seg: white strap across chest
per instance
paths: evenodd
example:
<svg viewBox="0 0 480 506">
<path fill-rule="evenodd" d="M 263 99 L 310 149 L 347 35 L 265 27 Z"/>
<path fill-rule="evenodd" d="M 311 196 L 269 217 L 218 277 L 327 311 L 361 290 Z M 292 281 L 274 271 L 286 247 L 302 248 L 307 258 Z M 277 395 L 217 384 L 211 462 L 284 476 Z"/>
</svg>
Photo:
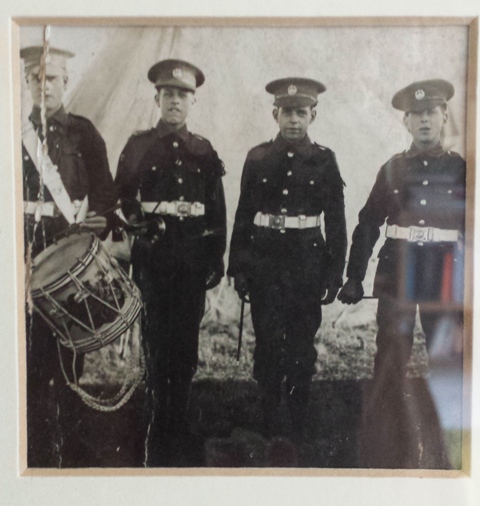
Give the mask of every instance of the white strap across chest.
<svg viewBox="0 0 480 506">
<path fill-rule="evenodd" d="M 58 171 L 58 167 L 54 165 L 47 153 L 44 153 L 42 143 L 39 138 L 31 123 L 27 124 L 22 133 L 22 141 L 35 167 L 40 175 L 41 181 L 49 190 L 56 205 L 69 224 L 80 223 L 85 219 L 88 208 L 88 197 L 87 195 L 77 210 L 77 206 L 72 202 L 65 187 Z"/>
</svg>

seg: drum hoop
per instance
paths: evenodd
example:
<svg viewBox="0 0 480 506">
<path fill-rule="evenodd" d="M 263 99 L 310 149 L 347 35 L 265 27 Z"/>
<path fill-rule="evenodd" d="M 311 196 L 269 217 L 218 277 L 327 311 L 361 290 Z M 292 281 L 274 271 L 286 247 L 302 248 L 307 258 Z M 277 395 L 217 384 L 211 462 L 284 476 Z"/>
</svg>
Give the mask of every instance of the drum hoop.
<svg viewBox="0 0 480 506">
<path fill-rule="evenodd" d="M 33 299 L 44 297 L 45 292 L 51 293 L 55 293 L 69 284 L 72 278 L 72 275 L 76 276 L 82 272 L 93 262 L 95 253 L 101 248 L 100 240 L 93 234 L 91 234 L 91 242 L 89 247 L 81 257 L 77 257 L 77 261 L 74 266 L 56 280 L 47 285 L 47 286 L 32 290 L 31 295 Z"/>
<path fill-rule="evenodd" d="M 116 340 L 120 336 L 131 327 L 132 327 L 141 311 L 142 307 L 141 300 L 136 293 L 131 298 L 131 302 L 121 318 L 111 324 L 95 337 L 95 332 L 84 325 L 83 322 L 75 322 L 89 331 L 91 335 L 82 340 L 73 341 L 70 336 L 67 327 L 61 330 L 52 325 L 47 315 L 36 306 L 35 308 L 57 336 L 63 346 L 81 353 L 85 353 L 97 350 Z M 131 324 L 126 321 L 127 317 L 131 317 Z M 72 317 L 68 312 L 64 311 L 70 318 Z M 52 304 L 57 305 L 54 298 Z M 59 307 L 63 312 L 63 308 L 60 305 Z"/>
</svg>

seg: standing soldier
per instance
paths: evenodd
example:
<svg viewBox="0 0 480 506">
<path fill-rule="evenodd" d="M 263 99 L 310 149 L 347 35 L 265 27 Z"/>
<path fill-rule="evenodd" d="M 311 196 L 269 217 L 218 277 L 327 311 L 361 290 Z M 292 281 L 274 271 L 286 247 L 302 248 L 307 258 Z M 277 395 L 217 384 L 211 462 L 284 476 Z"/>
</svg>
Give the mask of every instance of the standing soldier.
<svg viewBox="0 0 480 506">
<path fill-rule="evenodd" d="M 165 235 L 155 243 L 141 238 L 135 242 L 132 251 L 132 262 L 135 279 L 142 292 L 145 311 L 143 330 L 147 359 L 147 387 L 152 409 L 147 448 L 147 465 L 170 465 L 168 451 L 173 452 L 172 446 L 188 434 L 187 411 L 192 378 L 196 370 L 198 358 L 199 327 L 204 313 L 206 291 L 217 286 L 224 274 L 223 256 L 226 244 L 226 214 L 222 177 L 224 173 L 223 163 L 207 139 L 187 131 L 186 119 L 195 101 L 195 91 L 205 80 L 203 73 L 192 64 L 179 60 L 164 60 L 154 65 L 148 72 L 148 78 L 156 86 L 155 100 L 161 112 L 161 118 L 155 128 L 135 134 L 130 138 L 121 155 L 116 180 L 122 201 L 123 211 L 131 223 L 145 220 L 152 222 L 160 215 L 165 222 Z"/>
<path fill-rule="evenodd" d="M 112 177 L 109 168 L 105 144 L 100 134 L 88 119 L 66 112 L 62 102 L 68 81 L 66 62 L 75 55 L 67 51 L 51 47 L 46 51 L 40 46 L 23 48 L 19 53 L 24 62 L 25 78 L 33 103 L 33 108 L 22 133 L 22 143 L 25 253 L 27 265 L 31 265 L 30 260 L 52 243 L 58 234 L 66 231 L 69 225 L 68 217 L 77 217 L 81 209 L 89 209 L 81 225 L 101 235 L 107 227 L 107 219 L 102 213 L 115 206 L 116 198 Z M 28 465 L 34 467 L 46 467 L 56 465 L 69 465 L 74 437 L 72 433 L 74 414 L 70 413 L 78 399 L 66 384 L 58 356 L 56 339 L 52 334 L 52 330 L 37 313 L 27 311 L 27 407 Z M 49 186 L 44 168 L 46 163 L 61 176 L 55 187 Z M 51 420 L 49 405 L 49 385 L 53 378 L 53 389 L 58 420 Z M 73 363 L 73 352 L 62 346 L 61 352 L 63 363 Z M 75 358 L 77 380 L 80 376 L 83 366 L 83 354 Z M 41 164 L 38 155 L 37 144 L 46 140 Z M 53 433 L 59 430 L 63 432 L 55 438 Z M 57 454 L 58 462 L 54 462 L 57 447 Z M 72 375 L 67 366 L 65 372 Z"/>
<path fill-rule="evenodd" d="M 288 403 L 295 437 L 302 438 L 309 400 L 310 386 L 317 356 L 314 339 L 322 321 L 322 305 L 333 302 L 341 285 L 347 243 L 344 211 L 343 184 L 334 154 L 330 149 L 311 142 L 306 132 L 316 116 L 317 95 L 325 91 L 325 85 L 313 80 L 300 78 L 285 78 L 268 83 L 265 90 L 275 96 L 273 115 L 281 130 L 275 139 L 257 146 L 248 153 L 242 176 L 241 191 L 232 238 L 228 274 L 234 278 L 236 290 L 241 298 L 250 297 L 252 318 L 256 339 L 253 374 L 261 389 L 266 433 L 270 435 L 277 430 L 282 381 L 285 377 Z M 325 240 L 321 232 L 321 213 L 325 220 Z"/>
<path fill-rule="evenodd" d="M 394 156 L 381 168 L 366 204 L 359 214 L 359 222 L 354 232 L 347 272 L 348 280 L 337 297 L 344 303 L 355 304 L 363 298 L 362 283 L 373 248 L 379 237 L 381 226 L 386 222 L 386 241 L 380 252 L 373 293 L 378 299 L 377 319 L 378 331 L 376 339 L 377 349 L 374 365 L 374 389 L 383 400 L 395 397 L 401 405 L 403 397 L 403 385 L 407 364 L 412 350 L 417 304 L 428 350 L 442 319 L 448 318 L 462 326 L 462 312 L 458 308 L 462 300 L 463 263 L 461 259 L 465 217 L 465 161 L 457 153 L 445 150 L 442 144 L 442 132 L 448 118 L 447 102 L 454 94 L 454 87 L 447 81 L 436 79 L 413 83 L 395 94 L 392 100 L 393 107 L 404 112 L 404 123 L 414 140 L 409 150 Z M 380 458 L 365 465 L 394 465 L 400 467 L 410 466 L 407 444 L 393 433 L 387 436 L 393 447 L 382 452 L 369 449 L 369 453 L 376 453 Z M 375 417 L 381 423 L 379 411 Z M 395 418 L 400 416 L 397 408 Z"/>
</svg>

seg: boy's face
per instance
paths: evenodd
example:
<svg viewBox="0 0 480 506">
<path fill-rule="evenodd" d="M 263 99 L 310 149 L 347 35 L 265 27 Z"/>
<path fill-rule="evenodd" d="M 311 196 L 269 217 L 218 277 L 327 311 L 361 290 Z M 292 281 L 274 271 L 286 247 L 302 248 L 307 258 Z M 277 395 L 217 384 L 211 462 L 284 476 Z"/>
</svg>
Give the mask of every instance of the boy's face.
<svg viewBox="0 0 480 506">
<path fill-rule="evenodd" d="M 183 127 L 186 123 L 187 118 L 190 111 L 195 102 L 195 98 L 193 92 L 184 89 L 171 86 L 165 86 L 160 89 L 155 98 L 158 105 L 161 111 L 162 121 L 177 130 Z"/>
<path fill-rule="evenodd" d="M 47 118 L 54 113 L 62 106 L 64 92 L 65 92 L 68 79 L 66 75 L 47 75 L 45 81 L 45 106 Z M 27 75 L 27 83 L 35 106 L 41 107 L 42 99 L 42 87 L 40 75 L 31 73 Z"/>
<path fill-rule="evenodd" d="M 448 118 L 448 115 L 444 107 L 437 105 L 425 109 L 421 111 L 415 111 L 407 112 L 404 117 L 404 122 L 406 127 L 411 134 L 414 142 L 419 147 L 432 147 L 440 142 L 442 130 Z"/>
<path fill-rule="evenodd" d="M 304 107 L 280 107 L 273 110 L 273 116 L 276 122 L 278 123 L 282 137 L 286 140 L 292 142 L 298 141 L 304 137 L 308 130 L 309 125 L 313 122 L 316 116 L 316 111 L 309 106 Z"/>
</svg>

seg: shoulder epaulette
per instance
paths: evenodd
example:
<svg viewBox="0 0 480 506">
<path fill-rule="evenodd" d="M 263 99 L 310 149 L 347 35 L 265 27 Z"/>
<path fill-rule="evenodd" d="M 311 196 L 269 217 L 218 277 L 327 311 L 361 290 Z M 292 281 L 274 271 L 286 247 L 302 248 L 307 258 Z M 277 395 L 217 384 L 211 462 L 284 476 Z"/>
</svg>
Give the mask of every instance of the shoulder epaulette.
<svg viewBox="0 0 480 506">
<path fill-rule="evenodd" d="M 209 141 L 205 138 L 195 133 L 192 133 L 192 134 L 195 138 L 199 140 L 208 142 Z"/>
<path fill-rule="evenodd" d="M 386 162 L 389 163 L 396 160 L 404 157 L 406 153 L 406 150 L 403 151 L 403 152 L 395 154 Z"/>
<path fill-rule="evenodd" d="M 151 129 L 143 130 L 137 130 L 132 133 L 132 137 L 136 137 L 146 135 L 151 133 L 154 129 L 155 128 L 149 128 Z"/>
<path fill-rule="evenodd" d="M 273 144 L 273 140 L 272 140 L 265 142 L 258 145 L 254 147 L 249 151 L 247 155 L 247 159 L 254 160 L 258 160 L 262 158 L 266 153 L 268 148 Z"/>
<path fill-rule="evenodd" d="M 91 125 L 93 125 L 93 123 L 87 118 L 86 117 L 68 112 L 67 115 L 68 118 L 72 119 L 77 122 L 80 123 Z"/>
<path fill-rule="evenodd" d="M 319 149 L 322 151 L 331 151 L 330 149 L 317 143 L 318 142 L 314 142 L 314 145 Z"/>
<path fill-rule="evenodd" d="M 450 150 L 449 149 L 446 153 L 450 156 L 456 158 L 462 158 L 463 160 L 463 157 L 458 153 L 454 151 Z"/>
</svg>

